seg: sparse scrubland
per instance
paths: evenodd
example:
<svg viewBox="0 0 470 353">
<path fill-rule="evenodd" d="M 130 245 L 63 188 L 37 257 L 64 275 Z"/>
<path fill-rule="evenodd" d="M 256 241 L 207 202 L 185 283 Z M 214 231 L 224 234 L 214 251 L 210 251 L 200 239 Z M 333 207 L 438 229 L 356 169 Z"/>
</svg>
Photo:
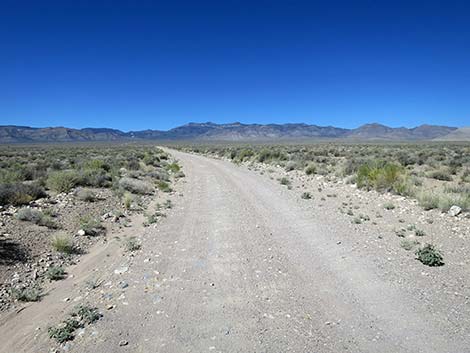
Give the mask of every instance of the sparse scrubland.
<svg viewBox="0 0 470 353">
<path fill-rule="evenodd" d="M 54 349 L 76 352 L 152 349 L 162 342 L 176 342 L 173 327 L 190 334 L 177 351 L 193 347 L 202 351 L 215 345 L 245 349 L 253 343 L 253 333 L 262 328 L 267 351 L 295 349 L 301 351 L 312 344 L 312 336 L 304 334 L 314 329 L 320 352 L 329 343 L 334 351 L 368 351 L 369 337 L 375 337 L 386 351 L 400 351 L 404 343 L 410 352 L 431 344 L 441 351 L 461 352 L 466 343 L 469 324 L 468 287 L 470 216 L 468 205 L 468 145 L 436 144 L 410 145 L 409 144 L 325 144 L 307 145 L 191 145 L 177 146 L 188 154 L 147 145 L 67 147 L 62 169 L 47 170 L 43 177 L 15 182 L 19 188 L 32 185 L 43 194 L 40 199 L 2 205 L 2 238 L 14 243 L 15 254 L 24 253 L 24 259 L 1 265 L 4 282 L 3 307 L 20 311 L 4 326 L 5 346 L 17 348 L 22 337 L 31 338 L 28 351 Z M 41 160 L 49 160 L 51 153 L 65 153 L 57 147 L 42 147 Z M 89 183 L 91 173 L 83 170 L 99 168 L 100 184 Z M 295 332 L 279 347 L 279 332 Z M 26 319 L 36 323 L 37 331 L 25 326 Z M 196 324 L 187 317 L 199 317 L 205 324 Z M 409 341 L 410 327 L 420 328 Z M 367 339 L 365 345 L 354 340 L 355 336 Z M 459 349 L 447 349 L 449 341 Z M 18 146 L 18 151 L 37 151 Z"/>
<path fill-rule="evenodd" d="M 0 311 L 15 305 L 15 301 L 40 301 L 43 292 L 41 288 L 49 282 L 67 278 L 67 266 L 72 264 L 96 242 L 105 241 L 107 231 L 129 226 L 129 218 L 134 213 L 143 213 L 156 193 L 170 191 L 173 179 L 184 176 L 178 163 L 162 150 L 152 145 L 129 144 L 125 145 L 98 144 L 94 145 L 16 145 L 0 147 Z M 60 341 L 70 339 L 72 334 L 52 330 L 50 335 Z M 134 238 L 125 245 L 128 250 L 135 250 L 139 247 Z"/>
<path fill-rule="evenodd" d="M 261 163 L 281 167 L 288 171 L 298 170 L 304 171 L 306 175 L 321 175 L 329 178 L 342 179 L 363 189 L 369 190 L 373 189 L 382 192 L 390 192 L 417 200 L 424 209 L 440 209 L 446 212 L 454 205 L 459 207 L 464 211 L 470 210 L 470 144 L 449 144 L 429 143 L 413 144 L 409 143 L 397 144 L 352 144 L 318 143 L 320 144 L 296 145 L 179 145 L 178 149 L 229 159 L 236 163 Z M 281 183 L 288 183 L 287 179 L 282 179 Z"/>
<path fill-rule="evenodd" d="M 316 144 L 294 145 L 237 144 L 180 145 L 176 148 L 185 151 L 225 159 L 268 175 L 271 179 L 275 178 L 289 189 L 300 188 L 300 198 L 306 200 L 314 199 L 321 206 L 327 198 L 336 198 L 338 190 L 345 198 L 338 207 L 339 212 L 351 218 L 351 223 L 359 227 L 364 227 L 368 222 L 373 226 L 387 226 L 394 225 L 394 233 L 403 239 L 398 245 L 406 250 L 416 249 L 416 259 L 429 266 L 439 266 L 444 264 L 443 256 L 437 244 L 449 242 L 452 233 L 463 233 L 450 221 L 455 216 L 470 218 L 470 145 L 466 143 L 392 143 L 320 143 Z M 426 218 L 426 227 L 431 228 L 430 236 L 423 230 L 411 225 L 405 228 L 399 225 L 406 220 L 395 215 L 407 212 L 422 219 Z M 441 217 L 435 220 L 450 231 L 446 234 L 436 234 L 441 227 L 437 224 L 433 224 L 435 216 L 422 213 L 431 210 L 448 214 L 446 220 Z M 355 200 L 348 190 L 348 186 L 355 187 L 358 193 Z M 389 212 L 385 221 L 379 210 Z M 401 199 L 411 201 L 400 208 Z M 367 207 L 361 206 L 362 198 L 367 200 Z M 368 213 L 375 213 L 375 220 L 372 220 Z M 324 188 L 330 188 L 330 193 L 322 192 Z M 308 181 L 318 181 L 316 187 Z M 318 194 L 311 192 L 318 186 Z M 421 246 L 420 238 L 426 239 Z"/>
</svg>

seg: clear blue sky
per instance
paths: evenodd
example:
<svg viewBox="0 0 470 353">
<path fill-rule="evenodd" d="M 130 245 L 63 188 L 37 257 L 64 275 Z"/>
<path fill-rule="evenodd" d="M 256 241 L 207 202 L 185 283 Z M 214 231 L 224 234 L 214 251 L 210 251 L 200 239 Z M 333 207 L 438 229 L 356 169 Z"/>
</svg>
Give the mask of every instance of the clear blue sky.
<svg viewBox="0 0 470 353">
<path fill-rule="evenodd" d="M 110 127 L 126 130 L 166 129 L 192 121 L 278 123 L 299 122 L 346 127 L 355 127 L 368 122 L 378 122 L 393 126 L 414 126 L 424 123 L 458 126 L 470 125 L 470 1 L 243 1 L 98 1 L 63 0 L 59 1 L 0 0 L 0 123 L 37 126 Z"/>
</svg>

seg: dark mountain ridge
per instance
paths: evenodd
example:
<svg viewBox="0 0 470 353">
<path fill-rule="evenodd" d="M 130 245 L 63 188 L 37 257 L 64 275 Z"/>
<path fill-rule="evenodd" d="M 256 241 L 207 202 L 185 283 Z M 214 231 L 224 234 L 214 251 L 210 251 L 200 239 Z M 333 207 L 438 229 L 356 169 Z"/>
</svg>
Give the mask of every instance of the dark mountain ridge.
<svg viewBox="0 0 470 353">
<path fill-rule="evenodd" d="M 467 136 L 455 133 L 458 128 L 454 127 L 431 125 L 423 125 L 413 128 L 398 127 L 394 128 L 375 123 L 363 125 L 355 129 L 348 129 L 329 126 L 320 126 L 301 123 L 275 124 L 245 124 L 237 122 L 225 124 L 208 123 L 190 123 L 165 131 L 147 129 L 149 130 L 124 132 L 116 129 L 106 128 L 89 128 L 77 129 L 62 127 L 54 127 L 36 128 L 24 126 L 0 126 L 0 143 L 57 142 L 106 141 L 159 140 L 237 141 L 321 140 L 337 139 L 346 140 L 356 140 L 413 141 L 441 139 L 449 140 L 448 136 Z"/>
</svg>

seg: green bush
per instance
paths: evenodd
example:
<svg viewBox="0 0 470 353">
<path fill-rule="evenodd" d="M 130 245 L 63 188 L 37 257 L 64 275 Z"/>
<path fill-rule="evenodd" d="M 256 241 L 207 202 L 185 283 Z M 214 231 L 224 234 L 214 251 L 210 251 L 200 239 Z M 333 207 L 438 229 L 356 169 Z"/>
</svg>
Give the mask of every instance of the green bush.
<svg viewBox="0 0 470 353">
<path fill-rule="evenodd" d="M 40 300 L 42 295 L 42 293 L 40 289 L 32 287 L 28 288 L 24 288 L 16 289 L 17 288 L 12 289 L 11 294 L 13 298 L 19 301 L 28 302 L 36 302 Z"/>
<path fill-rule="evenodd" d="M 124 205 L 124 208 L 128 210 L 130 210 L 131 207 L 134 200 L 134 198 L 132 194 L 128 192 L 126 192 L 123 196 L 122 200 Z"/>
<path fill-rule="evenodd" d="M 444 265 L 443 258 L 441 254 L 434 246 L 430 244 L 426 244 L 425 246 L 421 248 L 416 251 L 417 259 L 424 264 L 431 267 Z"/>
<path fill-rule="evenodd" d="M 59 343 L 63 343 L 75 339 L 75 332 L 78 328 L 82 328 L 88 325 L 93 323 L 100 319 L 101 315 L 96 308 L 85 305 L 78 305 L 70 314 L 70 316 L 61 323 L 55 327 L 50 327 L 48 330 L 49 337 Z"/>
<path fill-rule="evenodd" d="M 177 162 L 174 162 L 172 163 L 167 166 L 167 170 L 171 171 L 173 173 L 177 173 L 179 172 L 181 168 L 178 164 Z"/>
<path fill-rule="evenodd" d="M 243 162 L 248 159 L 252 157 L 254 154 L 253 150 L 249 149 L 241 149 L 237 155 L 237 159 L 239 162 Z"/>
<path fill-rule="evenodd" d="M 315 174 L 317 169 L 315 164 L 313 163 L 309 163 L 307 167 L 305 168 L 305 172 L 307 175 L 311 175 Z"/>
<path fill-rule="evenodd" d="M 28 221 L 37 224 L 41 221 L 44 216 L 44 215 L 41 211 L 27 207 L 17 210 L 19 211 L 15 214 L 15 218 L 22 221 Z"/>
<path fill-rule="evenodd" d="M 164 192 L 171 192 L 172 190 L 170 186 L 167 182 L 163 181 L 157 181 L 156 186 L 157 184 L 158 189 Z"/>
<path fill-rule="evenodd" d="M 461 195 L 453 194 L 443 194 L 440 196 L 439 203 L 439 207 L 442 211 L 447 212 L 451 207 L 455 205 L 460 207 L 463 209 L 462 210 L 466 211 L 470 210 L 470 195 L 464 195 L 466 194 Z"/>
<path fill-rule="evenodd" d="M 398 165 L 387 162 L 378 161 L 374 161 L 363 165 L 357 170 L 357 185 L 361 188 L 391 191 L 400 183 L 403 171 L 402 167 Z"/>
<path fill-rule="evenodd" d="M 416 240 L 407 239 L 403 239 L 400 243 L 400 246 L 404 249 L 408 251 L 412 250 L 415 246 L 419 245 L 419 242 Z"/>
<path fill-rule="evenodd" d="M 26 221 L 43 226 L 51 228 L 58 228 L 54 222 L 51 217 L 38 210 L 27 207 L 22 208 L 16 213 L 15 218 L 22 221 Z"/>
<path fill-rule="evenodd" d="M 141 249 L 141 245 L 137 239 L 136 237 L 129 237 L 131 238 L 126 238 L 124 245 L 126 251 L 131 252 L 136 251 Z"/>
<path fill-rule="evenodd" d="M 83 169 L 98 170 L 108 171 L 112 168 L 109 165 L 102 160 L 96 159 L 86 161 L 83 165 Z"/>
<path fill-rule="evenodd" d="M 301 163 L 298 161 L 290 161 L 286 164 L 285 169 L 285 170 L 289 172 L 290 171 L 301 169 L 302 169 L 302 163 Z"/>
<path fill-rule="evenodd" d="M 420 229 L 415 229 L 415 235 L 418 236 L 424 236 L 426 235 L 424 231 Z"/>
<path fill-rule="evenodd" d="M 139 194 L 151 194 L 154 190 L 153 186 L 149 183 L 148 182 L 136 179 L 134 178 L 124 177 L 119 180 L 119 186 L 123 189 L 132 193 Z"/>
<path fill-rule="evenodd" d="M 14 169 L 0 169 L 0 183 L 5 184 L 12 184 L 21 182 L 26 180 L 26 179 L 22 172 L 16 168 Z"/>
<path fill-rule="evenodd" d="M 83 323 L 88 325 L 98 321 L 101 316 L 96 308 L 84 305 L 79 305 L 71 312 L 71 316 L 76 317 Z"/>
<path fill-rule="evenodd" d="M 6 205 L 10 204 L 16 206 L 27 204 L 32 201 L 37 199 L 47 196 L 43 188 L 36 184 L 0 184 L 0 205 Z"/>
<path fill-rule="evenodd" d="M 60 266 L 53 266 L 47 269 L 46 276 L 49 280 L 54 281 L 61 280 L 65 278 L 66 276 L 66 271 Z"/>
<path fill-rule="evenodd" d="M 85 232 L 86 235 L 90 235 L 92 236 L 96 235 L 102 231 L 103 227 L 100 221 L 90 216 L 86 216 L 81 218 L 80 219 L 79 224 L 81 229 Z"/>
<path fill-rule="evenodd" d="M 80 179 L 79 174 L 75 171 L 57 171 L 51 173 L 48 177 L 46 182 L 48 187 L 52 190 L 60 193 L 69 191 L 79 183 Z"/>
<path fill-rule="evenodd" d="M 470 210 L 470 196 L 468 195 L 447 194 L 427 193 L 423 192 L 418 195 L 418 199 L 419 205 L 423 207 L 426 210 L 439 209 L 446 212 L 454 205 L 461 207 L 464 210 Z"/>
<path fill-rule="evenodd" d="M 49 337 L 56 340 L 57 343 L 62 343 L 73 340 L 75 336 L 74 331 L 82 326 L 78 320 L 74 318 L 68 318 L 56 327 L 50 327 L 48 330 Z"/>
<path fill-rule="evenodd" d="M 437 170 L 430 172 L 428 176 L 431 178 L 438 180 L 445 181 L 452 181 L 452 178 L 450 170 L 446 169 L 440 169 L 438 170 Z"/>
<path fill-rule="evenodd" d="M 286 160 L 287 156 L 282 152 L 276 149 L 268 148 L 263 148 L 258 154 L 257 158 L 258 162 L 265 163 L 270 162 L 275 160 L 277 161 Z"/>
<path fill-rule="evenodd" d="M 439 206 L 440 199 L 438 195 L 432 193 L 428 193 L 422 192 L 418 195 L 418 204 L 424 208 L 424 210 L 429 210 L 438 208 Z"/>
<path fill-rule="evenodd" d="M 77 179 L 76 185 L 79 185 L 95 187 L 109 187 L 111 184 L 111 177 L 108 175 L 101 169 L 83 169 L 80 173 Z"/>
<path fill-rule="evenodd" d="M 75 194 L 77 198 L 78 199 L 85 202 L 92 202 L 96 200 L 96 196 L 95 196 L 94 192 L 88 189 L 78 189 Z"/>
<path fill-rule="evenodd" d="M 291 183 L 289 179 L 290 178 L 284 177 L 282 177 L 279 181 L 281 185 L 284 185 L 289 186 Z"/>
<path fill-rule="evenodd" d="M 61 253 L 70 254 L 74 252 L 74 244 L 72 239 L 69 235 L 61 233 L 59 233 L 52 236 L 51 240 L 51 244 L 54 249 L 55 250 Z"/>
</svg>

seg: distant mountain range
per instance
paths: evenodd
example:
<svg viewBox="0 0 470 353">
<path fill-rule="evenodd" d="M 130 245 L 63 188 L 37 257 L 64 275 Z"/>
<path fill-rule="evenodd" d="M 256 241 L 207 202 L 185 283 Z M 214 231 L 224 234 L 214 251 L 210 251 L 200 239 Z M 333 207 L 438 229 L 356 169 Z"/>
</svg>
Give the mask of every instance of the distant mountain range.
<svg viewBox="0 0 470 353">
<path fill-rule="evenodd" d="M 151 130 L 124 132 L 115 129 L 101 128 L 91 128 L 77 129 L 61 127 L 36 128 L 20 126 L 0 126 L 0 143 L 19 143 L 101 141 L 130 141 L 135 140 L 186 141 L 263 141 L 296 140 L 303 141 L 326 140 L 397 141 L 449 140 L 470 141 L 470 128 L 461 128 L 431 125 L 423 125 L 413 128 L 392 128 L 377 123 L 363 125 L 355 129 L 347 129 L 328 126 L 322 126 L 303 124 L 245 124 L 239 123 L 219 124 L 209 123 L 190 123 L 167 131 Z"/>
</svg>

